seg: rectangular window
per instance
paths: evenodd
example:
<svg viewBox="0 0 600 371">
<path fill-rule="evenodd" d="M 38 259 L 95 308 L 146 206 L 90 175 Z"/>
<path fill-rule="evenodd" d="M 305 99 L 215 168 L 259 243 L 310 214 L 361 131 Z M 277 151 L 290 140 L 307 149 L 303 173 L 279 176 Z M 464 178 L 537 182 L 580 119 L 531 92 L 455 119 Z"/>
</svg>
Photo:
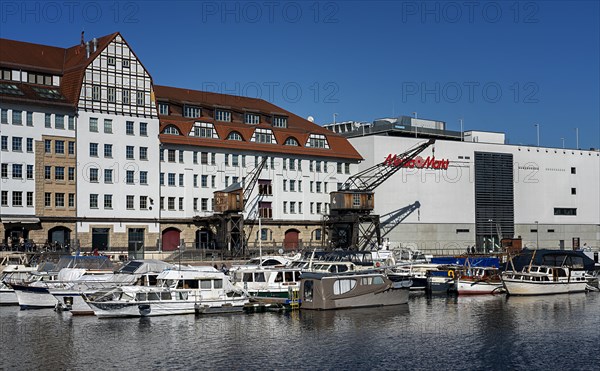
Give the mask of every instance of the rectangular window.
<svg viewBox="0 0 600 371">
<path fill-rule="evenodd" d="M 198 211 L 198 198 L 193 198 L 193 209 L 194 211 Z"/>
<path fill-rule="evenodd" d="M 283 204 L 283 213 L 286 214 L 287 214 L 287 201 L 284 201 Z"/>
<path fill-rule="evenodd" d="M 179 150 L 179 163 L 183 163 L 184 161 L 184 152 L 183 150 Z"/>
<path fill-rule="evenodd" d="M 314 214 L 314 202 L 310 202 L 309 209 L 310 209 L 310 213 L 313 214 Z"/>
<path fill-rule="evenodd" d="M 52 126 L 51 119 L 52 115 L 48 113 L 46 113 L 45 116 L 45 127 L 47 128 L 51 128 Z"/>
<path fill-rule="evenodd" d="M 159 114 L 162 115 L 168 115 L 169 113 L 169 105 L 166 103 L 159 103 Z"/>
<path fill-rule="evenodd" d="M 13 164 L 12 167 L 12 177 L 18 179 L 22 179 L 23 175 L 22 172 L 22 164 Z"/>
<path fill-rule="evenodd" d="M 93 209 L 97 209 L 98 207 L 98 194 L 90 194 L 89 197 L 89 207 Z"/>
<path fill-rule="evenodd" d="M 0 122 L 3 124 L 7 124 L 8 122 L 7 112 L 9 112 L 5 109 L 1 109 L 0 107 Z"/>
<path fill-rule="evenodd" d="M 184 186 L 184 174 L 179 174 L 179 186 L 182 187 Z"/>
<path fill-rule="evenodd" d="M 198 164 L 198 152 L 194 151 L 193 154 L 193 164 Z"/>
<path fill-rule="evenodd" d="M 321 172 L 321 161 L 316 161 L 315 164 L 315 171 L 317 172 Z"/>
<path fill-rule="evenodd" d="M 248 124 L 255 125 L 260 123 L 260 115 L 257 114 L 247 113 L 245 115 L 245 123 Z"/>
<path fill-rule="evenodd" d="M 321 182 L 316 182 L 316 191 L 317 193 L 321 193 L 322 191 Z"/>
<path fill-rule="evenodd" d="M 107 209 L 112 209 L 112 195 L 110 194 L 105 194 L 104 197 L 104 208 Z"/>
<path fill-rule="evenodd" d="M 68 207 L 70 208 L 74 208 L 75 206 L 75 194 L 73 193 L 69 193 L 68 196 Z"/>
<path fill-rule="evenodd" d="M 194 188 L 198 187 L 198 174 L 193 174 L 193 186 Z"/>
<path fill-rule="evenodd" d="M 111 56 L 107 57 L 107 64 L 110 66 L 115 66 L 116 62 L 116 58 Z"/>
<path fill-rule="evenodd" d="M 55 193 L 55 207 L 65 207 L 65 194 L 63 193 Z"/>
<path fill-rule="evenodd" d="M 22 192 L 20 191 L 13 191 L 12 194 L 12 205 L 15 206 L 22 206 Z"/>
<path fill-rule="evenodd" d="M 171 186 L 175 186 L 175 173 L 168 173 L 168 185 Z"/>
<path fill-rule="evenodd" d="M 571 193 L 572 195 L 576 195 L 576 188 L 571 188 Z"/>
<path fill-rule="evenodd" d="M 115 103 L 116 101 L 116 88 L 114 87 L 108 87 L 107 90 L 107 101 L 110 103 Z"/>
<path fill-rule="evenodd" d="M 73 167 L 69 167 L 68 170 L 68 180 L 70 181 L 74 181 L 75 179 L 75 168 Z"/>
<path fill-rule="evenodd" d="M 33 126 L 33 112 L 27 112 L 26 125 L 29 126 Z"/>
<path fill-rule="evenodd" d="M 338 174 L 342 174 L 343 172 L 343 163 L 339 163 L 338 161 L 337 166 L 337 172 Z"/>
<path fill-rule="evenodd" d="M 179 202 L 179 210 L 183 210 L 184 208 L 184 199 L 183 197 L 179 197 L 178 204 Z"/>
<path fill-rule="evenodd" d="M 211 187 L 214 188 L 216 187 L 216 175 L 211 175 Z"/>
<path fill-rule="evenodd" d="M 55 169 L 55 175 L 54 173 L 55 180 L 64 180 L 64 170 L 65 168 L 61 166 L 56 166 Z"/>
<path fill-rule="evenodd" d="M 1 150 L 6 151 L 8 151 L 8 136 L 1 136 Z"/>
<path fill-rule="evenodd" d="M 208 175 L 201 175 L 201 187 L 206 188 L 208 187 Z"/>
<path fill-rule="evenodd" d="M 89 155 L 92 157 L 98 157 L 98 143 L 90 143 L 89 148 Z"/>
<path fill-rule="evenodd" d="M 51 149 L 51 147 L 52 141 L 47 139 L 45 140 L 44 141 L 45 154 L 46 153 L 48 154 L 52 152 Z"/>
<path fill-rule="evenodd" d="M 55 115 L 55 128 L 58 129 L 64 129 L 64 116 L 62 115 Z"/>
<path fill-rule="evenodd" d="M 231 120 L 231 112 L 217 109 L 216 111 L 215 109 L 215 120 L 220 121 L 226 122 L 230 122 Z"/>
<path fill-rule="evenodd" d="M 112 120 L 110 119 L 104 119 L 104 133 L 108 134 L 112 134 L 113 133 L 112 128 Z"/>
<path fill-rule="evenodd" d="M 27 192 L 26 197 L 27 206 L 29 207 L 33 207 L 34 205 L 34 193 L 32 192 Z"/>
<path fill-rule="evenodd" d="M 296 181 L 294 180 L 290 180 L 289 183 L 289 188 L 290 192 L 295 192 L 296 190 Z"/>
<path fill-rule="evenodd" d="M 112 158 L 113 153 L 112 148 L 113 147 L 112 144 L 104 144 L 104 157 L 108 158 Z"/>
<path fill-rule="evenodd" d="M 207 211 L 208 209 L 208 198 L 202 198 L 201 201 L 201 210 L 203 211 Z"/>
<path fill-rule="evenodd" d="M 92 88 L 92 100 L 95 101 L 100 101 L 101 97 L 101 91 L 100 86 L 96 85 L 93 85 Z"/>
<path fill-rule="evenodd" d="M 126 149 L 126 158 L 129 160 L 133 160 L 134 158 L 134 146 L 127 146 Z"/>
<path fill-rule="evenodd" d="M 206 152 L 201 152 L 201 164 L 208 164 L 208 153 Z"/>
<path fill-rule="evenodd" d="M 142 91 L 138 91 L 136 94 L 136 104 L 139 106 L 143 106 L 145 103 L 145 93 Z"/>
<path fill-rule="evenodd" d="M 132 195 L 127 195 L 126 198 L 126 207 L 129 211 L 130 210 L 134 209 L 134 203 L 135 197 Z"/>
<path fill-rule="evenodd" d="M 175 197 L 168 197 L 168 206 L 167 204 L 168 210 L 175 210 Z"/>
<path fill-rule="evenodd" d="M 283 191 L 287 191 L 287 181 L 285 178 L 283 181 Z"/>
<path fill-rule="evenodd" d="M 26 143 L 27 148 L 27 152 L 33 152 L 33 138 L 27 138 L 27 145 Z"/>
<path fill-rule="evenodd" d="M 321 214 L 322 208 L 322 204 L 321 202 L 317 202 L 316 205 L 316 212 L 317 214 Z"/>
<path fill-rule="evenodd" d="M 34 177 L 34 166 L 32 165 L 27 165 L 27 179 L 33 179 Z"/>
<path fill-rule="evenodd" d="M 149 184 L 148 183 L 148 179 L 147 181 L 148 175 L 147 177 L 148 173 L 147 171 L 140 171 L 140 184 L 145 185 Z"/>
<path fill-rule="evenodd" d="M 96 118 L 90 118 L 89 121 L 89 131 L 92 132 L 98 132 L 98 119 Z"/>
<path fill-rule="evenodd" d="M 554 208 L 554 215 L 563 216 L 576 216 L 577 214 L 577 209 L 575 208 Z"/>
<path fill-rule="evenodd" d="M 0 177 L 3 178 L 8 178 L 8 164 L 4 163 L 3 162 L 0 166 Z"/>
<path fill-rule="evenodd" d="M 134 135 L 134 122 L 132 121 L 126 121 L 126 135 Z"/>
<path fill-rule="evenodd" d="M 48 192 L 45 192 L 44 197 L 44 206 L 47 207 L 51 207 L 52 205 L 52 194 Z"/>
<path fill-rule="evenodd" d="M 123 89 L 122 92 L 122 103 L 126 105 L 129 105 L 131 101 L 131 93 L 129 89 Z"/>
<path fill-rule="evenodd" d="M 160 173 L 159 176 L 159 183 L 160 185 L 164 185 L 164 173 Z"/>
<path fill-rule="evenodd" d="M 294 201 L 290 202 L 290 213 L 296 213 L 296 202 L 292 202 Z"/>
<path fill-rule="evenodd" d="M 15 125 L 22 125 L 22 111 L 18 110 L 13 110 L 12 113 L 12 124 Z"/>
<path fill-rule="evenodd" d="M 237 167 L 239 166 L 239 155 L 235 154 L 233 154 L 232 157 L 232 166 Z"/>
<path fill-rule="evenodd" d="M 18 152 L 22 152 L 22 138 L 20 137 L 13 137 L 12 140 L 12 150 Z"/>
<path fill-rule="evenodd" d="M 51 180 L 51 173 L 52 167 L 50 166 L 45 166 L 44 169 L 44 178 L 47 180 Z"/>
<path fill-rule="evenodd" d="M 176 151 L 171 149 L 169 149 L 167 154 L 168 154 L 167 160 L 169 161 L 167 162 L 175 162 L 175 157 Z"/>
<path fill-rule="evenodd" d="M 1 206 L 8 206 L 8 191 L 1 191 L 1 198 L 0 202 Z"/>
<path fill-rule="evenodd" d="M 201 109 L 198 107 L 186 105 L 184 107 L 184 117 L 193 118 L 200 117 L 201 115 Z"/>
<path fill-rule="evenodd" d="M 122 67 L 125 68 L 130 68 L 130 60 L 128 59 L 123 59 L 122 62 Z"/>
<path fill-rule="evenodd" d="M 113 181 L 113 170 L 111 169 L 104 169 L 104 183 L 112 183 Z"/>
<path fill-rule="evenodd" d="M 98 182 L 98 171 L 100 171 L 96 168 L 90 168 L 89 176 L 90 182 Z"/>
<path fill-rule="evenodd" d="M 456 229 L 456 233 L 458 234 L 459 233 L 469 233 L 470 230 L 468 229 Z"/>
<path fill-rule="evenodd" d="M 140 196 L 140 209 L 145 210 L 148 208 L 148 197 L 146 196 Z"/>
<path fill-rule="evenodd" d="M 63 154 L 65 153 L 64 146 L 64 141 L 62 140 L 56 140 L 55 143 L 55 153 L 58 154 Z"/>
<path fill-rule="evenodd" d="M 162 210 L 166 209 L 164 207 L 164 203 L 165 197 L 160 197 L 160 205 L 159 205 L 161 210 Z"/>
<path fill-rule="evenodd" d="M 576 167 L 571 167 L 571 174 L 576 174 Z"/>
<path fill-rule="evenodd" d="M 139 150 L 139 159 L 142 160 L 148 160 L 148 156 L 147 155 L 148 151 L 148 147 L 140 147 Z"/>
<path fill-rule="evenodd" d="M 75 117 L 73 116 L 68 116 L 68 130 L 75 130 Z"/>
<path fill-rule="evenodd" d="M 132 170 L 127 170 L 126 173 L 126 184 L 134 184 L 134 171 Z"/>
<path fill-rule="evenodd" d="M 69 141 L 68 144 L 68 154 L 70 155 L 74 155 L 75 153 L 75 142 L 73 141 Z"/>
<path fill-rule="evenodd" d="M 140 122 L 139 130 L 140 132 L 139 136 L 148 136 L 148 132 L 147 130 L 148 124 L 144 122 Z"/>
<path fill-rule="evenodd" d="M 273 127 L 287 128 L 287 118 L 285 117 L 275 116 L 273 119 Z"/>
</svg>

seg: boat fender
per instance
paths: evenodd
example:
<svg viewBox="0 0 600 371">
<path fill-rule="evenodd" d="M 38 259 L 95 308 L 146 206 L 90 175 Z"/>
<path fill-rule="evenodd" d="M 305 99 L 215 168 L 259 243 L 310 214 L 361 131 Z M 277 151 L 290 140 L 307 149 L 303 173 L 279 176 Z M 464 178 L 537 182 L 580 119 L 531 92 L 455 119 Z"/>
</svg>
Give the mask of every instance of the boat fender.
<svg viewBox="0 0 600 371">
<path fill-rule="evenodd" d="M 448 277 L 454 278 L 454 272 L 455 271 L 449 270 L 447 274 L 448 274 Z"/>
<path fill-rule="evenodd" d="M 376 262 L 375 266 L 376 264 L 376 267 L 380 268 L 379 267 L 381 266 L 380 262 Z"/>
</svg>

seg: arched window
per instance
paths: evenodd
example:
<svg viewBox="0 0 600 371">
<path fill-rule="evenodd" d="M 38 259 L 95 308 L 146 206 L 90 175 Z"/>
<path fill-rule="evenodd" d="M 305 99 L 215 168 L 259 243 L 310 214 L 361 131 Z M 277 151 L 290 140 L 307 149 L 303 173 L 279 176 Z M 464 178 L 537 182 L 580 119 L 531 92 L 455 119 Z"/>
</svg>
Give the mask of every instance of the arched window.
<svg viewBox="0 0 600 371">
<path fill-rule="evenodd" d="M 240 133 L 236 131 L 231 131 L 227 137 L 227 140 L 243 141 L 243 139 Z"/>
<path fill-rule="evenodd" d="M 289 137 L 285 140 L 284 145 L 293 146 L 299 146 L 299 145 L 298 141 L 294 138 L 293 137 Z"/>
<path fill-rule="evenodd" d="M 180 133 L 178 129 L 174 126 L 173 125 L 169 125 L 163 130 L 163 134 L 180 135 Z"/>
</svg>

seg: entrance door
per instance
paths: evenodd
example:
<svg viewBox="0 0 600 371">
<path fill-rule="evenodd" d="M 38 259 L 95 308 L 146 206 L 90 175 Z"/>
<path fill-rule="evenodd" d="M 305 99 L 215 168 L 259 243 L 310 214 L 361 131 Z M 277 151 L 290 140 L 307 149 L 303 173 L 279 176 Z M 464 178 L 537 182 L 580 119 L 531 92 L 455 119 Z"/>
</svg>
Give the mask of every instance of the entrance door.
<svg viewBox="0 0 600 371">
<path fill-rule="evenodd" d="M 284 249 L 289 250 L 294 250 L 299 248 L 299 231 L 294 229 L 291 229 L 285 232 L 284 243 Z"/>
<path fill-rule="evenodd" d="M 144 259 L 144 232 L 145 232 L 143 228 L 128 228 L 128 249 L 129 259 Z"/>
<path fill-rule="evenodd" d="M 109 250 L 109 228 L 92 228 L 92 248 L 100 250 Z"/>
<path fill-rule="evenodd" d="M 172 251 L 177 250 L 180 244 L 180 231 L 175 228 L 168 228 L 163 231 L 162 236 L 162 247 L 163 251 Z"/>
<path fill-rule="evenodd" d="M 48 235 L 48 240 L 52 243 L 54 243 L 61 247 L 63 247 L 70 242 L 70 231 L 68 228 L 60 226 L 62 227 L 56 227 L 49 230 Z"/>
<path fill-rule="evenodd" d="M 209 232 L 205 230 L 197 230 L 196 233 L 196 248 L 203 249 L 207 249 L 209 246 Z"/>
</svg>

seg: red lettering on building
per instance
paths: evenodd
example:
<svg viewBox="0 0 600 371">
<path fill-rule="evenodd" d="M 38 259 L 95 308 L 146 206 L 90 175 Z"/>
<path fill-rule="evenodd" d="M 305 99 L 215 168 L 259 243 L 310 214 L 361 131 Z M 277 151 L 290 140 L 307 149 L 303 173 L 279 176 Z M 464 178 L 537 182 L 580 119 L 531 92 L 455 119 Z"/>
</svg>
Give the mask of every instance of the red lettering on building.
<svg viewBox="0 0 600 371">
<path fill-rule="evenodd" d="M 394 166 L 398 166 L 402 165 L 406 168 L 415 168 L 419 169 L 426 168 L 438 169 L 447 170 L 450 162 L 448 159 L 441 159 L 437 160 L 434 156 L 428 156 L 425 160 L 422 156 L 418 156 L 413 159 L 408 161 L 404 161 L 404 159 L 394 154 L 389 154 L 384 161 L 384 165 Z"/>
</svg>

